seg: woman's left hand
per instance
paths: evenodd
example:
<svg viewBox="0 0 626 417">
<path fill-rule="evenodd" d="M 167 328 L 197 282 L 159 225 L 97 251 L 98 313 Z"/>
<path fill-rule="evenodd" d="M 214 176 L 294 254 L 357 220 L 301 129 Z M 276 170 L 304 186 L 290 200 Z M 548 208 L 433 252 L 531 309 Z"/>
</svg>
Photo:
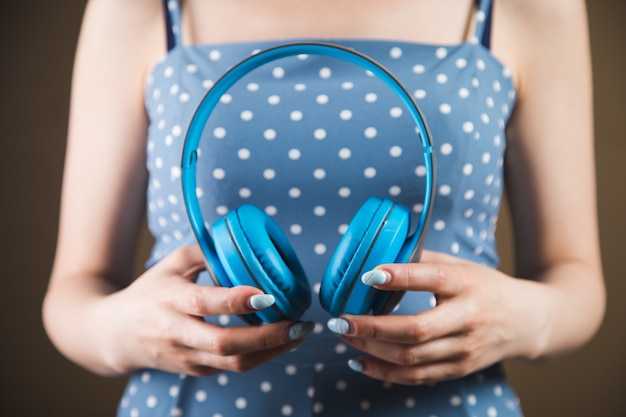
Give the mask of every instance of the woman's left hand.
<svg viewBox="0 0 626 417">
<path fill-rule="evenodd" d="M 351 368 L 377 379 L 403 384 L 420 384 L 461 377 L 485 368 L 504 359 L 517 357 L 531 359 L 540 354 L 550 313 L 550 292 L 547 285 L 531 281 L 512 278 L 497 270 L 445 254 L 425 251 L 419 263 L 381 265 L 368 275 L 370 284 L 382 290 L 423 291 L 434 293 L 437 303 L 435 307 L 412 316 L 391 315 L 381 316 L 366 316 L 346 315 L 329 320 L 329 328 L 340 335 L 346 343 L 370 355 L 351 360 L 349 364 Z"/>
</svg>

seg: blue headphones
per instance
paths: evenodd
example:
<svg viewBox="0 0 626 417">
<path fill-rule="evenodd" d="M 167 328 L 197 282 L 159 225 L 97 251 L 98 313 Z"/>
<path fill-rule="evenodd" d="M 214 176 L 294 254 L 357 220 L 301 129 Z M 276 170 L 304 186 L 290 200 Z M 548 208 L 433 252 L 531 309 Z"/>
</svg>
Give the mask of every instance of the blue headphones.
<svg viewBox="0 0 626 417">
<path fill-rule="evenodd" d="M 419 108 L 409 93 L 390 72 L 367 56 L 346 47 L 319 42 L 285 44 L 267 49 L 252 55 L 228 70 L 211 88 L 200 103 L 189 125 L 182 153 L 182 185 L 184 199 L 191 226 L 206 259 L 208 272 L 216 285 L 227 287 L 242 285 L 254 286 L 275 297 L 275 304 L 271 307 L 243 317 L 248 323 L 256 324 L 287 320 L 298 320 L 311 305 L 311 292 L 308 280 L 292 246 L 277 224 L 263 211 L 251 205 L 243 205 L 229 212 L 212 225 L 212 234 L 205 225 L 196 194 L 196 167 L 199 143 L 207 120 L 220 99 L 234 83 L 253 70 L 271 61 L 300 54 L 325 55 L 351 62 L 368 70 L 383 81 L 397 94 L 408 109 L 416 125 L 423 148 L 426 171 L 425 198 L 418 225 L 411 228 L 411 211 L 391 200 L 371 197 L 360 207 L 334 252 L 322 280 L 319 296 L 322 307 L 332 315 L 351 314 L 387 314 L 397 305 L 404 293 L 377 290 L 362 283 L 360 278 L 362 274 L 383 263 L 402 263 L 418 261 L 424 244 L 434 198 L 434 156 L 430 134 Z"/>
</svg>

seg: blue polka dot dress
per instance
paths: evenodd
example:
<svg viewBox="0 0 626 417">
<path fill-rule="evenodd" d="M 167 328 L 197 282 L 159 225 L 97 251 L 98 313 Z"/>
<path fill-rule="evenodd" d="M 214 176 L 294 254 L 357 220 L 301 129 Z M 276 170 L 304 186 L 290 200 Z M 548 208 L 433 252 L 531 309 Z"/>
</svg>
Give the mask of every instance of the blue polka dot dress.
<svg viewBox="0 0 626 417">
<path fill-rule="evenodd" d="M 223 96 L 208 121 L 199 149 L 197 193 L 205 219 L 211 223 L 243 203 L 256 205 L 275 219 L 295 248 L 315 293 L 319 292 L 320 280 L 337 244 L 360 205 L 370 196 L 389 197 L 410 208 L 417 216 L 422 210 L 425 171 L 422 147 L 409 113 L 390 88 L 362 68 L 331 57 L 302 55 L 276 60 L 246 75 Z M 243 374 L 227 372 L 200 378 L 147 369 L 133 374 L 119 404 L 118 417 L 393 416 L 445 417 L 450 416 L 500 417 L 521 415 L 518 401 L 498 365 L 464 378 L 425 386 L 407 386 L 381 382 L 350 370 L 346 361 L 361 354 L 341 342 L 324 324 L 330 318 L 314 296 L 312 306 L 302 319 L 316 322 L 313 334 L 295 350 Z M 509 70 L 489 52 L 491 1 L 482 0 L 477 7 L 474 37 L 456 45 L 437 45 L 381 40 L 336 39 L 331 42 L 356 49 L 380 62 L 396 75 L 415 97 L 430 127 L 437 155 L 436 201 L 425 248 L 450 254 L 495 267 L 498 263 L 494 234 L 502 195 L 506 124 L 517 97 Z M 155 243 L 147 266 L 153 265 L 177 247 L 195 243 L 182 199 L 180 159 L 186 129 L 195 109 L 213 83 L 230 67 L 254 52 L 284 42 L 284 40 L 185 46 L 181 41 L 179 5 L 175 0 L 165 1 L 169 52 L 151 71 L 145 90 L 145 102 L 150 121 L 147 146 L 148 191 L 148 221 Z M 392 314 L 410 315 L 436 306 L 432 293 L 409 293 Z M 224 326 L 244 325 L 240 318 L 226 315 L 207 319 Z M 210 285 L 210 278 L 201 274 L 198 283 Z"/>
</svg>

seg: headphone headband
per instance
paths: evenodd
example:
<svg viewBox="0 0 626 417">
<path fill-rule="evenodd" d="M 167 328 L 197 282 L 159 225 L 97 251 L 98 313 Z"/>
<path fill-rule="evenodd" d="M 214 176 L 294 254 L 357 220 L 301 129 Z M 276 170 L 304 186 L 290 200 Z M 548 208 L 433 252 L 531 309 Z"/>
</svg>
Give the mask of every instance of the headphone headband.
<svg viewBox="0 0 626 417">
<path fill-rule="evenodd" d="M 319 42 L 299 42 L 279 45 L 264 50 L 250 56 L 232 67 L 214 83 L 196 109 L 189 126 L 183 148 L 181 165 L 182 169 L 181 177 L 185 203 L 192 228 L 204 253 L 216 257 L 213 240 L 202 216 L 196 192 L 196 166 L 199 145 L 205 125 L 211 113 L 224 94 L 239 80 L 254 69 L 272 61 L 295 55 L 325 55 L 353 63 L 371 72 L 388 85 L 401 100 L 409 111 L 417 127 L 424 151 L 424 161 L 426 169 L 426 185 L 423 209 L 416 229 L 411 239 L 414 240 L 411 253 L 401 254 L 401 262 L 408 262 L 419 258 L 425 240 L 419 238 L 424 235 L 429 222 L 434 193 L 435 164 L 431 137 L 423 116 L 412 96 L 391 72 L 369 57 L 352 49 L 334 44 Z"/>
</svg>

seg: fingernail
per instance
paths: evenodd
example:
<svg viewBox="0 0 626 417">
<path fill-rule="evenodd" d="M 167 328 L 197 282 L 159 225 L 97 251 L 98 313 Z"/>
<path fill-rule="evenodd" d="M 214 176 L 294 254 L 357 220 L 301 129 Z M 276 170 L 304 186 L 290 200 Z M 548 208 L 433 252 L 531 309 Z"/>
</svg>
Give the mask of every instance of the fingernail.
<svg viewBox="0 0 626 417">
<path fill-rule="evenodd" d="M 356 372 L 363 372 L 364 368 L 364 364 L 360 361 L 355 359 L 351 359 L 348 361 L 348 365 L 350 368 L 351 369 Z"/>
<path fill-rule="evenodd" d="M 267 308 L 275 303 L 275 297 L 271 295 L 267 294 L 258 294 L 251 297 L 249 302 L 252 308 L 256 310 L 261 310 Z"/>
<path fill-rule="evenodd" d="M 348 333 L 349 331 L 349 324 L 346 320 L 339 318 L 331 318 L 327 323 L 327 327 L 333 332 L 340 335 L 344 335 Z"/>
<path fill-rule="evenodd" d="M 297 322 L 289 328 L 288 335 L 290 340 L 294 341 L 295 340 L 303 338 L 309 335 L 312 331 L 315 325 L 313 322 Z"/>
<path fill-rule="evenodd" d="M 381 270 L 372 270 L 362 275 L 361 279 L 364 284 L 371 286 L 382 285 L 389 281 L 391 277 L 389 273 L 385 271 Z"/>
</svg>

